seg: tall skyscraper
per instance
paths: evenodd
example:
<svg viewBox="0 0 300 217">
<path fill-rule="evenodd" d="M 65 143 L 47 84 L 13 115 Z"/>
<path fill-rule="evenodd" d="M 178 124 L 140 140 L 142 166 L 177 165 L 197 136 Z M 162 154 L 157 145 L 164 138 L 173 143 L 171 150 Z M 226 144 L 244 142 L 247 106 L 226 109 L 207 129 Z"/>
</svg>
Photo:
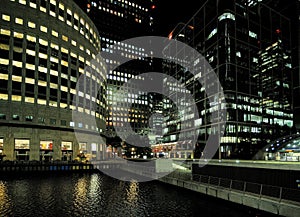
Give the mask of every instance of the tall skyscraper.
<svg viewBox="0 0 300 217">
<path fill-rule="evenodd" d="M 98 1 L 88 0 L 74 0 L 86 13 L 93 21 L 99 31 L 101 42 L 101 51 L 109 55 L 113 53 L 110 46 L 114 46 L 117 50 L 121 51 L 124 58 L 133 59 L 143 58 L 149 56 L 142 47 L 132 46 L 131 44 L 123 43 L 124 40 L 136 37 L 150 35 L 153 30 L 154 23 L 154 19 L 152 15 L 156 7 L 152 0 L 102 0 Z M 122 141 L 115 132 L 114 126 L 121 128 L 124 122 L 130 122 L 131 126 L 136 133 L 140 134 L 144 134 L 148 127 L 148 123 L 151 100 L 149 95 L 143 93 L 139 96 L 132 91 L 136 87 L 128 87 L 125 95 L 118 97 L 116 93 L 120 87 L 130 79 L 141 79 L 140 74 L 151 69 L 151 59 L 143 63 L 136 61 L 130 61 L 125 64 L 118 66 L 115 70 L 109 71 L 107 79 L 107 117 L 106 121 L 107 129 L 106 133 L 108 144 L 115 145 L 120 145 Z M 108 64 L 115 60 L 106 59 Z M 118 65 L 118 61 L 112 64 Z M 127 136 L 124 130 L 123 135 Z"/>
<path fill-rule="evenodd" d="M 289 133 L 293 123 L 292 100 L 292 73 L 291 46 L 291 23 L 289 19 L 265 4 L 261 1 L 231 0 L 226 1 L 210 0 L 204 2 L 202 7 L 198 11 L 186 24 L 179 25 L 170 33 L 169 37 L 182 41 L 195 48 L 204 56 L 216 73 L 222 85 L 226 100 L 227 120 L 224 136 L 222 137 L 218 156 L 224 158 L 251 158 L 265 144 L 281 135 Z M 191 78 L 191 74 L 181 66 L 166 62 L 165 71 L 175 77 L 180 78 L 195 99 L 196 105 L 199 111 L 199 119 L 189 118 L 185 120 L 190 127 L 186 136 L 197 137 L 197 152 L 201 153 L 206 143 L 208 136 L 216 130 L 212 124 L 211 113 L 214 109 L 205 93 L 205 88 Z M 190 155 L 192 150 L 186 147 L 186 141 L 178 141 L 177 136 L 180 130 L 176 108 L 164 127 L 164 142 L 175 144 L 185 152 L 184 156 Z M 202 76 L 201 72 L 195 76 Z"/>
</svg>

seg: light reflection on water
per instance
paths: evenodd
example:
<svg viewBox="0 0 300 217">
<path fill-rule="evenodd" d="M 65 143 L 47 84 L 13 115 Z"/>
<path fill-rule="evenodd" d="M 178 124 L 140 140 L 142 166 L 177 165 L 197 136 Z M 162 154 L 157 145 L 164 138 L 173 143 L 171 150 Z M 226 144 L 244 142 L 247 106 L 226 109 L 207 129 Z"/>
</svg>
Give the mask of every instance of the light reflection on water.
<svg viewBox="0 0 300 217">
<path fill-rule="evenodd" d="M 10 177 L 0 178 L 0 216 L 45 216 L 49 217 L 53 216 L 57 217 L 102 216 L 108 217 L 121 216 L 132 217 L 155 216 L 176 216 L 180 217 L 189 216 L 207 216 L 250 217 L 260 215 L 260 217 L 265 216 L 260 212 L 222 201 L 189 191 L 161 183 L 157 181 L 140 183 L 135 181 L 125 182 L 114 179 L 99 173 L 88 174 L 70 173 L 69 174 L 43 175 L 39 174 L 20 177 Z"/>
<path fill-rule="evenodd" d="M 7 186 L 5 182 L 1 181 L 0 182 L 0 209 L 4 211 L 0 213 L 4 215 L 9 215 L 12 208 L 12 203 L 7 193 Z"/>
</svg>

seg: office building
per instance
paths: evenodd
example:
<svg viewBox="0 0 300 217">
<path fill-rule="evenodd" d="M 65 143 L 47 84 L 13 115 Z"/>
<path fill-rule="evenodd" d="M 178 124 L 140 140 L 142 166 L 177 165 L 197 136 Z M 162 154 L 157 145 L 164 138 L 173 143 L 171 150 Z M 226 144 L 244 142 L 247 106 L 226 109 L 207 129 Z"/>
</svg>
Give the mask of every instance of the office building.
<svg viewBox="0 0 300 217">
<path fill-rule="evenodd" d="M 60 1 L 56 0 L 2 0 L 0 11 L 0 71 L 0 145 L 1 153 L 7 156 L 3 159 L 12 160 L 74 160 L 80 152 L 89 154 L 92 158 L 102 159 L 105 148 L 105 140 L 99 140 L 100 134 L 105 131 L 106 89 L 106 73 L 97 55 L 100 50 L 100 39 L 98 31 L 88 16 L 71 0 Z M 73 112 L 93 120 L 91 123 L 80 122 L 74 121 L 72 116 Z M 76 88 L 78 78 L 84 76 L 86 87 L 84 91 Z M 93 68 L 94 72 L 84 69 L 87 67 Z"/>
<path fill-rule="evenodd" d="M 203 1 L 203 5 L 193 17 L 185 24 L 178 25 L 170 34 L 169 38 L 179 40 L 193 47 L 203 55 L 217 74 L 223 89 L 225 96 L 227 116 L 225 133 L 221 139 L 219 152 L 214 157 L 219 158 L 252 158 L 257 151 L 272 140 L 284 134 L 289 134 L 293 125 L 292 96 L 292 81 L 293 73 L 291 49 L 291 23 L 289 19 L 261 1 L 231 0 L 225 1 L 210 0 Z M 185 68 L 168 61 L 164 64 L 166 73 L 171 74 L 176 78 L 180 78 L 189 92 L 194 96 L 199 113 L 199 119 L 195 120 L 192 116 L 185 120 L 190 127 L 186 137 L 197 138 L 198 142 L 194 148 L 201 155 L 209 135 L 215 133 L 218 129 L 212 125 L 211 114 L 214 109 L 205 93 L 205 88 L 191 78 L 191 73 L 186 72 Z M 185 145 L 187 141 L 178 141 L 178 135 L 180 128 L 176 108 L 174 114 L 169 116 L 164 128 L 164 142 L 175 145 L 177 157 L 192 157 L 192 150 Z M 196 76 L 201 77 L 201 70 Z"/>
<path fill-rule="evenodd" d="M 117 0 L 113 1 L 107 0 L 102 0 L 98 1 L 90 0 L 85 1 L 79 0 L 74 0 L 86 13 L 94 22 L 100 34 L 101 52 L 107 54 L 106 63 L 109 64 L 119 65 L 114 70 L 110 70 L 107 76 L 107 115 L 106 122 L 107 128 L 106 132 L 108 145 L 119 146 L 127 135 L 126 131 L 120 132 L 124 123 L 129 121 L 134 132 L 141 135 L 146 133 L 149 127 L 148 122 L 151 109 L 151 99 L 149 94 L 143 93 L 138 94 L 134 91 L 139 87 L 128 86 L 125 95 L 120 96 L 116 94 L 119 88 L 132 79 L 140 80 L 142 78 L 138 75 L 151 70 L 151 59 L 144 58 L 149 56 L 142 47 L 136 47 L 123 41 L 125 40 L 141 36 L 146 36 L 150 35 L 154 27 L 154 23 L 153 10 L 155 10 L 155 4 L 149 0 Z M 141 61 L 130 61 L 120 66 L 118 62 L 114 60 L 114 49 L 122 53 L 123 57 L 129 60 L 134 59 L 138 59 Z M 118 135 L 115 131 L 115 127 L 119 128 Z M 119 134 L 123 135 L 121 139 Z M 109 56 L 111 53 L 111 60 Z"/>
</svg>

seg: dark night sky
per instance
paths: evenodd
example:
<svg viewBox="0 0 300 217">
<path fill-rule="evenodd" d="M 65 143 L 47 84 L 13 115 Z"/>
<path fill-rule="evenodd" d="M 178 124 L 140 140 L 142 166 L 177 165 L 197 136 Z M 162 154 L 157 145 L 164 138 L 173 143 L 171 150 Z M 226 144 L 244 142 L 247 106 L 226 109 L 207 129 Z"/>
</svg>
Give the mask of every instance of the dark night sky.
<svg viewBox="0 0 300 217">
<path fill-rule="evenodd" d="M 156 21 L 158 26 L 157 31 L 157 35 L 163 36 L 167 36 L 179 22 L 187 22 L 196 12 L 201 6 L 203 2 L 203 0 L 187 0 L 183 1 L 165 0 L 157 0 L 156 6 L 155 10 L 156 16 Z"/>
</svg>

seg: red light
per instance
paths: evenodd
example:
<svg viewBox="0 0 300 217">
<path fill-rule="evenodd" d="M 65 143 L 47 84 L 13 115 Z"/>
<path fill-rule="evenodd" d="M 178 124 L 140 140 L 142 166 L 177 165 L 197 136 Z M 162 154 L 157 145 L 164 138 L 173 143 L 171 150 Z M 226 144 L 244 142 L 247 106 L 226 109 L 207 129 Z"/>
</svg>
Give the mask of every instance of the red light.
<svg viewBox="0 0 300 217">
<path fill-rule="evenodd" d="M 90 4 L 87 4 L 87 8 L 90 8 Z"/>
<path fill-rule="evenodd" d="M 281 30 L 280 29 L 276 29 L 276 33 L 279 34 L 281 33 Z"/>
<path fill-rule="evenodd" d="M 154 9 L 157 7 L 154 5 L 152 5 L 151 8 Z"/>
</svg>

